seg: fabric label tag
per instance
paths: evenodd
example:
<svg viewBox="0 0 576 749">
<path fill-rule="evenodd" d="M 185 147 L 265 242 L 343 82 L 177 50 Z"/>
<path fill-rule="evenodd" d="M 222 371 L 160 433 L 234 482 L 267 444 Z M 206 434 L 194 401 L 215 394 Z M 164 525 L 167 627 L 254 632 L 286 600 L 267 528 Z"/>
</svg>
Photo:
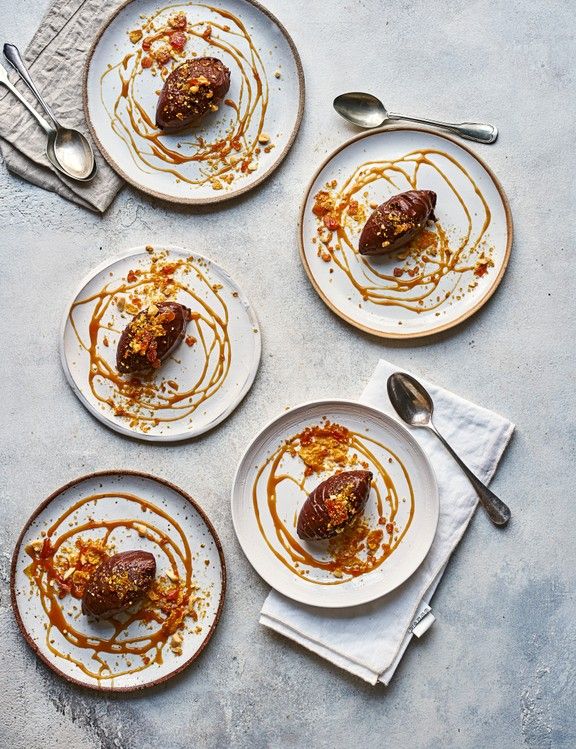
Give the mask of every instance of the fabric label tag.
<svg viewBox="0 0 576 749">
<path fill-rule="evenodd" d="M 435 620 L 431 607 L 429 605 L 425 605 L 425 607 L 421 610 L 413 621 L 408 631 L 417 637 L 420 637 L 428 630 Z"/>
</svg>

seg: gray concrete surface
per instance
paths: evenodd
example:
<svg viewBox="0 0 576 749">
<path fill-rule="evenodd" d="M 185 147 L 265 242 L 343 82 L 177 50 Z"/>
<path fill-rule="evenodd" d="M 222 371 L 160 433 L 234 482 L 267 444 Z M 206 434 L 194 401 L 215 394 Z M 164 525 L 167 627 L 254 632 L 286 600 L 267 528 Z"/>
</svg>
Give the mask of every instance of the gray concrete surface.
<svg viewBox="0 0 576 749">
<path fill-rule="evenodd" d="M 0 745 L 9 749 L 120 747 L 124 749 L 388 747 L 492 749 L 517 747 L 570 749 L 576 745 L 575 709 L 574 502 L 574 237 L 575 7 L 572 1 L 442 0 L 331 0 L 268 0 L 269 7 L 285 21 L 301 50 L 309 89 L 302 131 L 285 165 L 259 190 L 220 209 L 196 211 L 162 205 L 127 188 L 102 219 L 0 171 L 3 414 L 1 527 L 2 569 L 0 685 Z M 244 446 L 264 422 L 287 405 L 320 396 L 356 396 L 381 355 L 503 413 L 517 422 L 517 432 L 494 482 L 495 489 L 513 508 L 514 520 L 506 532 L 496 532 L 481 512 L 476 516 L 433 601 L 438 621 L 424 639 L 411 646 L 390 687 L 370 687 L 261 627 L 256 618 L 268 588 L 249 567 L 236 542 L 229 513 L 229 491 L 234 468 Z M 516 228 L 511 265 L 493 301 L 468 323 L 430 342 L 397 346 L 360 334 L 335 318 L 314 293 L 297 258 L 296 223 L 303 186 L 314 165 L 352 132 L 331 113 L 330 101 L 339 91 L 356 88 L 376 90 L 397 110 L 457 120 L 481 119 L 498 124 L 502 134 L 496 146 L 478 147 L 502 181 L 510 197 Z M 207 509 L 224 541 L 231 579 L 224 617 L 211 646 L 196 665 L 164 687 L 132 696 L 107 697 L 68 686 L 39 663 L 20 637 L 8 603 L 8 563 L 18 530 L 36 505 L 56 487 L 86 471 L 119 467 L 149 469 L 189 489 Z M 91 418 L 68 388 L 58 361 L 57 331 L 66 300 L 77 281 L 102 260 L 125 247 L 147 241 L 181 243 L 208 254 L 230 270 L 256 304 L 262 323 L 264 348 L 261 368 L 251 395 L 224 425 L 193 443 L 175 446 L 151 446 L 123 439 Z M 3 36 L 24 46 L 45 8 L 46 0 L 0 0 Z"/>
</svg>

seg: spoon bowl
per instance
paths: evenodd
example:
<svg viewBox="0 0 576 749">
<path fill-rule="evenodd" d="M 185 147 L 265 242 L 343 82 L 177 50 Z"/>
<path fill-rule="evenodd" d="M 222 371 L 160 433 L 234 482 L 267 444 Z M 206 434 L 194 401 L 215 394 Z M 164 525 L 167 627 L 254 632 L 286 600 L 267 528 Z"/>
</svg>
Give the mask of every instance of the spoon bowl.
<svg viewBox="0 0 576 749">
<path fill-rule="evenodd" d="M 376 97 L 368 93 L 362 92 L 350 92 L 337 96 L 334 100 L 333 105 L 336 111 L 343 117 L 352 123 L 360 127 L 367 128 L 377 128 L 381 126 L 389 116 L 383 103 Z"/>
<path fill-rule="evenodd" d="M 96 170 L 94 156 L 90 145 L 86 138 L 77 130 L 61 127 L 49 133 L 47 144 L 47 154 L 52 163 L 59 167 L 64 174 L 76 180 L 87 181 L 93 178 Z"/>
<path fill-rule="evenodd" d="M 397 412 L 404 421 L 412 426 L 428 426 L 431 422 L 434 408 L 432 399 L 427 391 L 419 382 L 409 375 L 396 372 L 389 377 L 387 384 L 388 395 Z"/>
</svg>

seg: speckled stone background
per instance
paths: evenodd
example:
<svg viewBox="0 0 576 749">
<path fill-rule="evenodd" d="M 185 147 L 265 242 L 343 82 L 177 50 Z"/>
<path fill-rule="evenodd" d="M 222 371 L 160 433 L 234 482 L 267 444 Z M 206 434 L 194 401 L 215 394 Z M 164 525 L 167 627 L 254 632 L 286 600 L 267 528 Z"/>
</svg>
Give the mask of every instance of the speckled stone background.
<svg viewBox="0 0 576 749">
<path fill-rule="evenodd" d="M 0 367 L 2 373 L 1 510 L 2 588 L 0 630 L 0 746 L 10 749 L 110 749 L 367 747 L 506 749 L 514 747 L 571 748 L 576 746 L 574 644 L 575 640 L 574 355 L 574 239 L 575 5 L 571 1 L 443 0 L 268 0 L 267 5 L 286 23 L 300 49 L 307 77 L 307 108 L 299 138 L 282 168 L 260 189 L 215 211 L 172 208 L 126 188 L 102 219 L 0 171 L 2 326 Z M 265 422 L 288 405 L 323 396 L 355 397 L 382 355 L 513 419 L 518 427 L 493 486 L 512 507 L 514 520 L 505 532 L 496 531 L 479 511 L 432 601 L 438 621 L 423 639 L 412 644 L 389 688 L 368 686 L 260 626 L 256 618 L 268 588 L 248 565 L 236 542 L 229 513 L 229 494 L 234 468 L 247 442 Z M 392 109 L 455 120 L 484 119 L 500 126 L 498 144 L 476 148 L 497 173 L 510 197 L 516 231 L 510 267 L 494 299 L 468 323 L 433 340 L 414 344 L 390 344 L 359 333 L 334 317 L 314 293 L 299 262 L 295 229 L 303 187 L 317 163 L 353 132 L 330 111 L 333 95 L 356 87 L 380 92 Z M 18 530 L 38 503 L 56 487 L 87 471 L 121 467 L 150 470 L 188 489 L 205 507 L 223 538 L 231 581 L 223 618 L 210 647 L 193 667 L 163 687 L 131 696 L 108 697 L 67 685 L 38 662 L 19 635 L 9 604 L 7 568 Z M 144 242 L 173 242 L 210 255 L 232 272 L 257 306 L 263 328 L 263 362 L 252 392 L 227 422 L 205 437 L 181 446 L 152 446 L 121 438 L 90 417 L 66 384 L 58 358 L 58 330 L 65 304 L 78 281 L 94 266 L 121 249 Z M 46 0 L 0 0 L 2 39 L 24 47 L 45 10 Z"/>
</svg>

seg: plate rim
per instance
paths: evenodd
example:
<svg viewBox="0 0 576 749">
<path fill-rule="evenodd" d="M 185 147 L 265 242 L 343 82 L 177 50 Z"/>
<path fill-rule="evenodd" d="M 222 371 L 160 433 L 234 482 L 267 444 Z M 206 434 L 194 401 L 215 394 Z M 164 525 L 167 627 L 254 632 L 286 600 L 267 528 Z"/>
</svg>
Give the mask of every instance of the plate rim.
<svg viewBox="0 0 576 749">
<path fill-rule="evenodd" d="M 406 340 L 430 337 L 460 324 L 473 315 L 490 300 L 499 286 L 509 263 L 513 241 L 514 228 L 509 200 L 500 181 L 485 161 L 474 151 L 456 138 L 429 128 L 399 125 L 393 125 L 362 132 L 348 139 L 334 150 L 324 159 L 307 184 L 301 205 L 298 230 L 300 259 L 310 283 L 320 298 L 332 312 L 349 324 L 362 331 L 384 339 Z M 410 131 L 431 134 L 457 145 L 473 157 L 486 171 L 493 182 L 501 198 L 505 212 L 507 232 L 506 250 L 500 270 L 485 294 L 472 308 L 464 312 L 455 320 L 438 325 L 426 331 L 402 332 L 385 332 L 356 321 L 338 308 L 323 292 L 312 273 L 305 252 L 304 226 L 306 206 L 313 186 L 319 175 L 328 164 L 343 150 L 361 139 L 394 131 Z"/>
<path fill-rule="evenodd" d="M 257 575 L 274 590 L 294 601 L 317 608 L 341 609 L 354 608 L 382 598 L 391 593 L 410 579 L 424 562 L 429 553 L 437 533 L 440 515 L 440 499 L 438 482 L 434 468 L 430 460 L 421 446 L 412 434 L 401 422 L 377 407 L 358 400 L 338 398 L 322 398 L 302 402 L 281 413 L 267 422 L 250 441 L 238 463 L 233 479 L 231 491 L 231 514 L 235 535 L 245 557 Z M 237 514 L 235 510 L 235 494 L 240 472 L 246 462 L 248 454 L 258 439 L 269 429 L 296 410 L 327 405 L 338 405 L 353 406 L 376 414 L 383 419 L 394 424 L 420 456 L 430 472 L 433 484 L 433 502 L 436 511 L 435 516 L 434 529 L 429 546 L 420 561 L 402 581 L 384 593 L 372 594 L 352 604 L 328 602 L 312 603 L 308 600 L 303 600 L 280 589 L 269 580 L 270 576 L 262 574 L 255 566 L 241 539 L 237 526 Z"/>
<path fill-rule="evenodd" d="M 241 293 L 240 299 L 244 301 L 257 330 L 256 336 L 256 348 L 251 370 L 239 398 L 214 421 L 201 430 L 190 433 L 161 435 L 134 431 L 123 425 L 106 419 L 104 414 L 92 405 L 74 381 L 66 356 L 65 345 L 65 333 L 71 307 L 87 284 L 103 271 L 117 261 L 145 252 L 146 244 L 130 248 L 100 263 L 85 276 L 76 287 L 70 301 L 66 304 L 59 332 L 59 344 L 60 360 L 67 381 L 73 392 L 89 413 L 105 426 L 127 437 L 147 442 L 181 442 L 196 438 L 210 431 L 227 419 L 242 402 L 252 388 L 260 366 L 262 351 L 262 339 L 261 326 L 255 309 L 244 293 L 243 289 L 225 268 L 209 257 L 177 245 L 168 244 L 159 246 L 158 250 L 177 251 L 206 261 L 228 277 Z"/>
<path fill-rule="evenodd" d="M 198 658 L 207 646 L 213 635 L 220 620 L 224 603 L 227 585 L 227 569 L 222 544 L 214 526 L 203 509 L 193 497 L 175 484 L 167 480 L 149 473 L 127 469 L 108 469 L 110 470 L 92 472 L 73 479 L 54 491 L 36 507 L 24 525 L 15 544 L 10 567 L 10 597 L 12 610 L 20 632 L 36 656 L 48 667 L 58 675 L 73 684 L 100 692 L 133 692 L 162 684 L 183 671 Z M 149 682 L 120 687 L 89 684 L 65 673 L 45 656 L 29 634 L 21 616 L 17 602 L 15 581 L 18 559 L 24 537 L 32 523 L 51 502 L 64 492 L 83 482 L 101 477 L 119 476 L 118 475 L 130 476 L 158 482 L 181 496 L 190 503 L 206 525 L 215 543 L 220 561 L 221 593 L 214 620 L 200 646 L 194 654 L 173 671 Z"/>
<path fill-rule="evenodd" d="M 88 103 L 88 75 L 94 52 L 104 33 L 120 13 L 135 0 L 125 0 L 114 12 L 107 17 L 98 31 L 89 49 L 85 60 L 82 79 L 83 83 L 83 109 L 85 121 L 92 137 L 100 153 L 116 174 L 136 189 L 160 200 L 183 205 L 213 205 L 234 199 L 257 187 L 269 177 L 283 162 L 291 149 L 300 129 L 303 118 L 306 88 L 304 71 L 300 55 L 292 37 L 279 19 L 257 0 L 242 0 L 263 13 L 278 28 L 290 47 L 296 66 L 298 82 L 298 108 L 295 123 L 283 150 L 273 164 L 253 182 L 236 190 L 204 198 L 191 198 L 170 196 L 139 184 L 121 169 L 100 141 L 90 115 Z"/>
</svg>

